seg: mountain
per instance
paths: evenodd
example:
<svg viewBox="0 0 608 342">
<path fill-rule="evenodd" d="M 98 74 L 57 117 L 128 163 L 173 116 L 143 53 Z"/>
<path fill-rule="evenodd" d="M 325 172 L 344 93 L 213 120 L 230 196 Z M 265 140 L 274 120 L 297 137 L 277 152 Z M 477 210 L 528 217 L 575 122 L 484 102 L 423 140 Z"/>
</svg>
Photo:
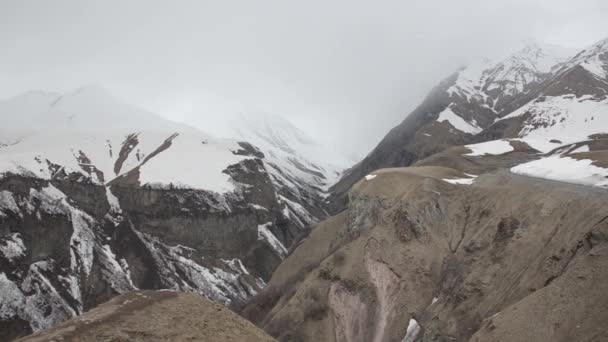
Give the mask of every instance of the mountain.
<svg viewBox="0 0 608 342">
<path fill-rule="evenodd" d="M 485 136 L 492 138 L 515 137 L 525 138 L 529 140 L 556 141 L 552 148 L 557 147 L 561 144 L 572 143 L 586 139 L 595 134 L 608 134 L 608 71 L 608 39 L 595 44 L 581 52 L 560 66 L 558 70 L 553 77 L 543 84 L 543 88 L 538 90 L 534 99 L 506 115 L 487 129 Z"/>
<path fill-rule="evenodd" d="M 384 167 L 405 166 L 452 146 L 518 136 L 507 122 L 509 117 L 533 100 L 538 99 L 540 93 L 554 86 L 557 77 L 567 77 L 567 70 L 574 67 L 573 50 L 533 42 L 506 58 L 495 61 L 486 60 L 471 64 L 440 82 L 427 96 L 420 106 L 407 116 L 401 124 L 391 130 L 381 142 L 368 154 L 366 158 L 349 170 L 333 188 L 334 195 L 332 199 L 334 213 L 344 207 L 346 192 L 358 180 L 373 170 Z M 546 150 L 560 145 L 548 145 L 546 140 L 536 143 Z"/>
<path fill-rule="evenodd" d="M 606 292 L 608 281 L 608 196 L 604 190 L 514 175 L 504 170 L 485 172 L 496 167 L 535 157 L 522 150 L 493 155 L 465 156 L 475 152 L 461 147 L 450 153 L 452 160 L 460 160 L 461 170 L 442 166 L 446 158 L 433 158 L 413 167 L 378 170 L 357 182 L 349 193 L 350 201 L 345 211 L 318 224 L 277 269 L 265 290 L 252 299 L 242 314 L 280 341 L 561 341 L 604 341 L 608 336 L 605 322 L 608 317 Z"/>
<path fill-rule="evenodd" d="M 325 217 L 322 195 L 310 192 L 309 184 L 294 177 L 284 183 L 277 175 L 290 175 L 291 171 L 270 163 L 265 154 L 248 142 L 215 138 L 192 127 L 170 121 L 124 102 L 100 87 L 88 86 L 63 95 L 41 92 L 30 92 L 0 103 L 0 121 L 2 128 L 0 151 L 0 287 L 2 291 L 0 314 L 0 339 L 8 338 L 5 332 L 17 336 L 47 328 L 83 312 L 116 295 L 137 289 L 170 289 L 193 292 L 232 307 L 238 307 L 261 288 L 292 245 L 307 232 L 307 225 Z"/>
<path fill-rule="evenodd" d="M 472 65 L 447 78 L 360 163 L 351 168 L 332 190 L 334 216 L 315 225 L 310 233 L 276 269 L 266 288 L 250 300 L 240 313 L 280 341 L 330 341 L 607 341 L 608 302 L 606 296 L 608 252 L 608 182 L 607 41 L 602 41 L 565 59 L 562 50 L 532 45 L 503 60 Z"/>
<path fill-rule="evenodd" d="M 246 115 L 242 114 L 229 121 L 229 137 L 236 139 L 250 142 L 264 153 L 264 164 L 272 179 L 280 195 L 288 203 L 299 202 L 304 208 L 290 207 L 291 215 L 299 213 L 304 226 L 315 222 L 306 217 L 323 217 L 328 215 L 325 209 L 325 200 L 329 194 L 330 187 L 337 182 L 342 174 L 350 165 L 349 160 L 330 147 L 319 144 L 287 120 L 277 115 L 265 114 L 254 114 Z"/>
</svg>

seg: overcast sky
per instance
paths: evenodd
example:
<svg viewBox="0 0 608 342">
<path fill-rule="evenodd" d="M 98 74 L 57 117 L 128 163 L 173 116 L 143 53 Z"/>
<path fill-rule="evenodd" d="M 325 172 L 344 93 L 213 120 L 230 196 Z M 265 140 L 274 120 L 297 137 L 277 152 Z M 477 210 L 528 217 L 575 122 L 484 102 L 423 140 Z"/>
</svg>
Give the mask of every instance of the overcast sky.
<svg viewBox="0 0 608 342">
<path fill-rule="evenodd" d="M 530 38 L 571 47 L 583 47 L 608 36 L 608 0 L 444 0 L 406 1 L 312 0 L 300 1 L 278 0 L 157 1 L 151 0 L 92 1 L 78 0 L 0 0 L 0 98 L 6 98 L 31 89 L 68 91 L 84 84 L 98 84 L 129 101 L 173 119 L 190 123 L 213 133 L 214 122 L 229 114 L 264 112 L 285 116 L 317 139 L 363 155 L 412 109 L 435 83 L 472 59 L 502 55 Z"/>
</svg>

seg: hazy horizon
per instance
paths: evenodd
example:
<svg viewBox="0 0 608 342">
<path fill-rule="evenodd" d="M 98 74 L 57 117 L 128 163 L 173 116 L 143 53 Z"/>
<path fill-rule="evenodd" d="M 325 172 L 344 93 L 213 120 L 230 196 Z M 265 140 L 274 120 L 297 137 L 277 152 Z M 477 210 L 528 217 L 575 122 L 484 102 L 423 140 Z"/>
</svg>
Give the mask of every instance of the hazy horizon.
<svg viewBox="0 0 608 342">
<path fill-rule="evenodd" d="M 437 82 L 467 63 L 480 58 L 502 56 L 517 49 L 526 40 L 532 39 L 572 48 L 582 48 L 608 35 L 608 2 L 589 0 L 578 1 L 518 0 L 492 2 L 468 0 L 459 2 L 439 1 L 411 4 L 395 1 L 384 1 L 372 4 L 362 1 L 288 3 L 283 1 L 235 2 L 155 1 L 62 1 L 48 2 L 26 1 L 1 1 L 0 6 L 0 36 L 5 44 L 0 60 L 0 98 L 7 98 L 32 89 L 66 92 L 86 84 L 99 84 L 126 101 L 177 121 L 185 122 L 213 134 L 219 122 L 238 113 L 268 113 L 286 118 L 314 138 L 350 154 L 365 155 L 388 131 L 408 114 Z"/>
</svg>

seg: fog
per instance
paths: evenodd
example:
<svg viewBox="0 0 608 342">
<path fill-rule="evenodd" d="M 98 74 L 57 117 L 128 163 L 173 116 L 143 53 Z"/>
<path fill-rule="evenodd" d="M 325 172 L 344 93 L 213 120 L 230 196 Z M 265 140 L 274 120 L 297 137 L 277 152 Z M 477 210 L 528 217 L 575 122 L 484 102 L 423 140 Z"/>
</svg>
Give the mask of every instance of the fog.
<svg viewBox="0 0 608 342">
<path fill-rule="evenodd" d="M 186 122 L 211 133 L 224 118 L 235 113 L 269 113 L 283 116 L 323 143 L 335 146 L 348 154 L 364 155 L 420 101 L 434 84 L 471 60 L 504 55 L 530 39 L 571 47 L 583 47 L 608 36 L 608 2 L 604 0 L 516 0 L 338 1 L 236 0 L 214 1 L 155 1 L 147 0 L 113 1 L 56 0 L 52 1 L 0 0 L 0 98 L 6 98 L 34 88 L 63 92 L 91 83 L 101 85 L 122 98 L 174 120 Z"/>
</svg>

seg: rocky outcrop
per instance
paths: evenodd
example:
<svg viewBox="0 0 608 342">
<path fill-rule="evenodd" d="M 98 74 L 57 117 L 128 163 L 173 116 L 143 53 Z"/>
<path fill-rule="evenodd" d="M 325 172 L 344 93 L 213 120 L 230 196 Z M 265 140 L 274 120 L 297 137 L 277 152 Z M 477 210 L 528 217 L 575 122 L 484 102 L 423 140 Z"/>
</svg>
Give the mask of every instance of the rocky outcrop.
<svg viewBox="0 0 608 342">
<path fill-rule="evenodd" d="M 468 177 L 458 170 L 435 166 L 379 170 L 372 177 L 359 181 L 350 192 L 350 203 L 346 211 L 314 227 L 310 234 L 276 270 L 266 289 L 243 310 L 243 314 L 281 341 L 398 341 L 408 335 L 408 341 L 600 341 L 606 338 L 608 331 L 603 323 L 608 319 L 608 303 L 603 293 L 608 274 L 602 270 L 606 259 L 608 219 L 607 193 L 601 190 L 514 175 L 504 171 L 483 174 L 469 183 L 447 182 Z"/>
<path fill-rule="evenodd" d="M 1 330 L 0 339 L 8 339 L 51 327 L 58 323 L 81 313 L 119 294 L 138 289 L 169 289 L 192 292 L 237 309 L 262 288 L 284 256 L 286 249 L 300 239 L 306 231 L 301 219 L 296 221 L 284 215 L 284 205 L 260 158 L 248 158 L 226 170 L 237 185 L 235 191 L 223 194 L 202 190 L 167 187 L 146 187 L 116 179 L 108 188 L 78 174 L 56 173 L 54 178 L 49 180 L 19 175 L 5 175 L 0 180 L 0 286 L 3 290 L 0 317 L 6 328 Z"/>
</svg>

